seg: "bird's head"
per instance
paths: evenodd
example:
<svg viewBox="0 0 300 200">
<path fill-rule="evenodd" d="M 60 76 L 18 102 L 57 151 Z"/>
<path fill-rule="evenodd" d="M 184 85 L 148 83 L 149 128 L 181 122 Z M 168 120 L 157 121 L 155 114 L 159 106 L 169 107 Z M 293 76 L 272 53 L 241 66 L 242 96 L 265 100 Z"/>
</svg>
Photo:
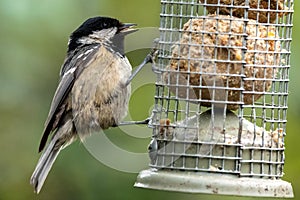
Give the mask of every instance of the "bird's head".
<svg viewBox="0 0 300 200">
<path fill-rule="evenodd" d="M 110 45 L 114 48 L 119 48 L 123 50 L 124 37 L 128 34 L 138 30 L 131 28 L 137 24 L 123 23 L 116 19 L 108 17 L 94 17 L 88 19 L 75 30 L 71 35 L 69 41 L 68 48 L 68 52 L 72 51 L 79 47 L 83 45 L 93 44 L 98 43 L 103 44 Z"/>
</svg>

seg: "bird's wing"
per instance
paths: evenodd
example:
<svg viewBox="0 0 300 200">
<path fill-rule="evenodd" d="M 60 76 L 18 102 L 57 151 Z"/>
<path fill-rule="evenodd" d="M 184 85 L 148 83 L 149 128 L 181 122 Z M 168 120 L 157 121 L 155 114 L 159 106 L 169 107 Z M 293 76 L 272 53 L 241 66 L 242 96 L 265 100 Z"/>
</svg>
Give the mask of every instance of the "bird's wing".
<svg viewBox="0 0 300 200">
<path fill-rule="evenodd" d="M 39 148 L 39 152 L 43 150 L 47 141 L 48 137 L 52 131 L 54 131 L 57 127 L 65 110 L 66 105 L 65 101 L 67 98 L 75 81 L 88 64 L 93 58 L 99 47 L 94 45 L 90 45 L 85 47 L 84 47 L 79 51 L 77 51 L 71 55 L 67 57 L 61 70 L 59 83 L 55 93 L 51 104 L 49 113 L 45 123 L 44 128 L 42 139 L 41 139 Z"/>
</svg>

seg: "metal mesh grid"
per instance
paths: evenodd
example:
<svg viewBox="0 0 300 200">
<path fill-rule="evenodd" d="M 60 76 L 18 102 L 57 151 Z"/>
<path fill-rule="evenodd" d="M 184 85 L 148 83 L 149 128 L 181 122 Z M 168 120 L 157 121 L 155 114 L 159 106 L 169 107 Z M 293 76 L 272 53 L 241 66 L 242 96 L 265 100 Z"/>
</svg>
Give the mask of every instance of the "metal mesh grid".
<svg viewBox="0 0 300 200">
<path fill-rule="evenodd" d="M 235 174 L 239 176 L 252 177 L 280 178 L 283 174 L 284 156 L 284 138 L 286 131 L 287 104 L 292 26 L 293 1 L 288 0 L 161 0 L 161 15 L 159 50 L 155 66 L 157 73 L 155 103 L 151 123 L 153 130 L 153 138 L 150 152 L 151 162 L 150 166 L 154 168 Z"/>
</svg>

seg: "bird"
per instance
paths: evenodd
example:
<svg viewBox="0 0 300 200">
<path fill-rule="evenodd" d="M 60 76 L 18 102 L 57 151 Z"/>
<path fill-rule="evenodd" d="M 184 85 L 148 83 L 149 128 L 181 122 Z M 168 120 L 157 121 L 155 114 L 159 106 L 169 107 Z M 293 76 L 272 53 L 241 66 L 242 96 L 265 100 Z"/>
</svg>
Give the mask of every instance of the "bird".
<svg viewBox="0 0 300 200">
<path fill-rule="evenodd" d="M 30 179 L 30 183 L 34 188 L 35 193 L 39 193 L 55 160 L 62 149 L 66 147 L 78 139 L 82 140 L 93 133 L 106 129 L 117 126 L 127 114 L 128 104 L 131 91 L 131 87 L 127 80 L 131 74 L 132 68 L 124 52 L 124 40 L 125 36 L 138 30 L 133 23 L 123 23 L 116 19 L 109 17 L 97 16 L 88 19 L 84 22 L 70 35 L 67 50 L 67 54 L 59 74 L 59 82 L 52 101 L 47 119 L 46 119 L 42 136 L 39 147 L 39 152 L 43 152 Z"/>
</svg>

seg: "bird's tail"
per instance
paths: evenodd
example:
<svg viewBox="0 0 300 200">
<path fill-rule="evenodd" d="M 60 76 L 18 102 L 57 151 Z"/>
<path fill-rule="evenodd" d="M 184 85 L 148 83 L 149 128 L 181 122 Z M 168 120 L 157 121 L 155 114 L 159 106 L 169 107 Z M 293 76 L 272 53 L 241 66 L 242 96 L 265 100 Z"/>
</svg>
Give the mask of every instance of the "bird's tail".
<svg viewBox="0 0 300 200">
<path fill-rule="evenodd" d="M 46 149 L 42 154 L 31 177 L 30 182 L 30 183 L 34 188 L 36 193 L 39 193 L 50 170 L 53 164 L 59 153 L 62 148 L 62 146 L 58 145 L 59 141 L 59 139 L 55 137 L 54 137 L 49 144 Z"/>
</svg>

